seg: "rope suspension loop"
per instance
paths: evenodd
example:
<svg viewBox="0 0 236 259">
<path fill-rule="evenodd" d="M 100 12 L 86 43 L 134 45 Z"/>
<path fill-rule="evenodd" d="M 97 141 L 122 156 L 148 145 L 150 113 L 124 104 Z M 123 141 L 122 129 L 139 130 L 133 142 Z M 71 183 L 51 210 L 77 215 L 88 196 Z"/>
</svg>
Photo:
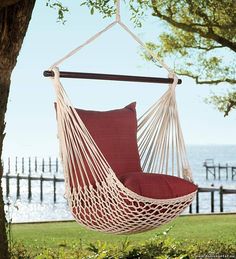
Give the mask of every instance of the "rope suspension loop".
<svg viewBox="0 0 236 259">
<path fill-rule="evenodd" d="M 160 63 L 163 68 L 167 70 L 168 73 L 173 75 L 173 77 L 176 77 L 175 73 L 173 72 L 165 62 L 146 46 L 146 44 L 134 33 L 121 21 L 120 10 L 120 0 L 116 0 L 116 16 L 115 21 L 114 21 L 105 27 L 105 28 L 98 32 L 87 40 L 82 44 L 71 51 L 63 57 L 54 63 L 49 69 L 50 70 L 51 70 L 55 67 L 57 67 L 61 64 L 66 60 L 75 54 L 83 48 L 93 42 L 103 34 L 112 28 L 117 24 L 119 24 L 136 42 L 156 61 Z"/>
<path fill-rule="evenodd" d="M 117 22 L 116 21 L 111 23 L 110 24 L 100 31 L 98 32 L 87 40 L 82 44 L 77 47 L 71 51 L 63 57 L 54 63 L 49 69 L 50 70 L 51 70 L 55 67 L 57 67 L 61 64 L 66 60 L 75 54 L 86 46 L 93 42 L 94 41 L 98 38 L 105 32 L 112 28 Z"/>
<path fill-rule="evenodd" d="M 119 23 L 121 22 L 120 9 L 120 0 L 116 0 L 116 22 Z"/>
</svg>

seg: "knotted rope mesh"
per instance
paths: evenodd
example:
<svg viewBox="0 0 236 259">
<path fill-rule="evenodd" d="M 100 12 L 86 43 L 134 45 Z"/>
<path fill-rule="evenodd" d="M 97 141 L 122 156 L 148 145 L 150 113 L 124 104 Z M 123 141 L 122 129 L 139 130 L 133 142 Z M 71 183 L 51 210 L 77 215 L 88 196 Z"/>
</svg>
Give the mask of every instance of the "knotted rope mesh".
<svg viewBox="0 0 236 259">
<path fill-rule="evenodd" d="M 73 215 L 78 222 L 92 229 L 119 234 L 137 233 L 155 228 L 171 220 L 180 214 L 193 200 L 195 193 L 172 199 L 156 199 L 144 197 L 137 194 L 126 188 L 119 180 L 111 168 L 74 108 L 64 90 L 59 78 L 59 70 L 55 68 L 53 69 L 55 76 L 53 79 L 57 97 L 57 110 L 58 132 L 61 153 L 65 176 L 66 189 L 66 193 L 70 208 Z M 138 142 L 142 163 L 143 169 L 168 174 L 170 171 L 173 176 L 175 171 L 179 177 L 184 177 L 184 173 L 191 180 L 191 176 L 185 150 L 176 107 L 175 96 L 175 85 L 173 84 L 161 98 L 158 102 L 151 107 L 139 120 L 138 131 Z M 171 167 L 171 171 L 167 170 Z"/>
</svg>

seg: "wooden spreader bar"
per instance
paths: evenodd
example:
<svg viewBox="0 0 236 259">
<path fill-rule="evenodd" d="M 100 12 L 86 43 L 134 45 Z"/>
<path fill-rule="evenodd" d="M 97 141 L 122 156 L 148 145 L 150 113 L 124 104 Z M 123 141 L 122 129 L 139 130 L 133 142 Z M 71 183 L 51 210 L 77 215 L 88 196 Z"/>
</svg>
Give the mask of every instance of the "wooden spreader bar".
<svg viewBox="0 0 236 259">
<path fill-rule="evenodd" d="M 173 83 L 173 79 L 171 78 L 150 77 L 140 76 L 120 75 L 114 74 L 108 74 L 92 73 L 76 72 L 60 71 L 60 77 L 65 78 L 87 79 L 103 80 L 120 81 L 135 82 L 152 83 L 156 83 L 169 84 Z M 49 70 L 45 70 L 42 74 L 46 77 L 52 77 L 54 76 L 54 72 Z M 178 84 L 182 83 L 182 79 L 178 79 Z"/>
</svg>

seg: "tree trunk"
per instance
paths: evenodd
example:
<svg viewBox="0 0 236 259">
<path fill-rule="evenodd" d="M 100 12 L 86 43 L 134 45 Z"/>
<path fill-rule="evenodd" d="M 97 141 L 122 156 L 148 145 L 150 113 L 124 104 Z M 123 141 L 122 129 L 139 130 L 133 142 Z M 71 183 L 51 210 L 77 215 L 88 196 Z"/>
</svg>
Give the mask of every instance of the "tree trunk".
<svg viewBox="0 0 236 259">
<path fill-rule="evenodd" d="M 10 86 L 10 79 L 12 71 L 16 64 L 18 55 L 22 45 L 25 34 L 28 28 L 29 23 L 36 0 L 20 0 L 16 1 L 3 1 L 0 7 L 0 157 L 2 157 L 2 152 L 3 142 L 5 134 L 4 132 L 5 128 L 5 115 L 7 107 L 8 98 Z M 3 167 L 0 162 L 0 259 L 5 259 L 9 258 L 8 248 L 8 244 L 6 232 L 6 220 L 4 210 L 4 204 L 2 190 L 1 186 L 1 182 L 3 171 Z M 4 6 L 4 2 L 7 4 Z M 9 5 L 9 2 L 13 3 Z"/>
</svg>

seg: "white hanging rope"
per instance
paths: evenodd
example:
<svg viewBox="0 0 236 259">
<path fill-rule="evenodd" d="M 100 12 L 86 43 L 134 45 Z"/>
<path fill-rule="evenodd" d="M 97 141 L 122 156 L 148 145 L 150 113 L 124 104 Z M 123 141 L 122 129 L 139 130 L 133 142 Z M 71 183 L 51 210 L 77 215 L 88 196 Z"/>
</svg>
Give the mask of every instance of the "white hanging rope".
<svg viewBox="0 0 236 259">
<path fill-rule="evenodd" d="M 120 10 L 120 0 L 116 0 L 116 22 L 120 22 L 121 21 Z"/>
<path fill-rule="evenodd" d="M 152 58 L 160 63 L 162 67 L 166 69 L 169 73 L 171 76 L 172 78 L 174 75 L 174 73 L 158 56 L 148 48 L 144 42 L 142 42 L 140 38 L 131 31 L 125 24 L 120 21 L 118 22 L 121 27 L 137 42 L 143 47 Z"/>
<path fill-rule="evenodd" d="M 102 30 L 98 32 L 87 40 L 82 44 L 71 51 L 62 58 L 57 61 L 52 65 L 50 66 L 49 70 L 51 70 L 56 67 L 57 67 L 61 64 L 66 60 L 75 54 L 86 46 L 93 42 L 94 41 L 98 38 L 105 32 L 112 28 L 117 22 L 115 21 L 113 22 L 107 26 Z"/>
<path fill-rule="evenodd" d="M 168 66 L 165 62 L 146 46 L 146 44 L 136 35 L 121 21 L 120 10 L 120 0 L 116 0 L 116 17 L 115 21 L 111 23 L 103 29 L 91 37 L 82 44 L 71 51 L 62 58 L 55 62 L 49 69 L 50 70 L 51 70 L 55 67 L 57 67 L 61 64 L 67 59 L 75 54 L 86 46 L 93 42 L 94 41 L 98 38 L 104 33 L 111 29 L 114 25 L 119 24 L 138 44 L 142 46 L 147 53 L 156 61 L 160 63 L 162 67 L 168 71 L 169 75 L 170 78 L 174 78 L 178 79 L 176 75 Z M 175 85 L 178 83 L 172 83 Z"/>
</svg>

